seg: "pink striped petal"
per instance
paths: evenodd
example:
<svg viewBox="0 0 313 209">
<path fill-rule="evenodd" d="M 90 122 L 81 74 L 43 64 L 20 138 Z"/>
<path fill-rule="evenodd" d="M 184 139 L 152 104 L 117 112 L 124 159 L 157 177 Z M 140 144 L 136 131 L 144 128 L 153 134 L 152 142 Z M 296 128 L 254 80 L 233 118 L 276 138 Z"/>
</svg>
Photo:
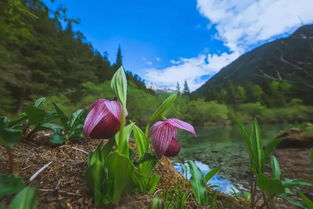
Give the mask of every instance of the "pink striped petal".
<svg viewBox="0 0 313 209">
<path fill-rule="evenodd" d="M 187 131 L 195 135 L 196 135 L 195 131 L 193 126 L 186 122 L 182 121 L 178 119 L 172 118 L 168 118 L 170 119 L 164 120 L 166 121 L 173 126 Z"/>
<path fill-rule="evenodd" d="M 171 140 L 177 136 L 177 130 L 175 127 L 164 121 L 158 121 L 151 127 L 150 132 L 150 136 L 151 136 L 153 140 L 153 144 L 152 142 L 155 151 L 158 158 L 160 158 L 163 156 L 171 142 Z"/>
<path fill-rule="evenodd" d="M 87 138 L 91 137 L 92 138 L 109 138 L 113 136 L 119 129 L 122 112 L 122 105 L 117 101 L 112 101 L 104 99 L 99 99 L 93 103 L 90 107 L 90 111 L 85 120 L 84 127 L 84 134 Z"/>
</svg>

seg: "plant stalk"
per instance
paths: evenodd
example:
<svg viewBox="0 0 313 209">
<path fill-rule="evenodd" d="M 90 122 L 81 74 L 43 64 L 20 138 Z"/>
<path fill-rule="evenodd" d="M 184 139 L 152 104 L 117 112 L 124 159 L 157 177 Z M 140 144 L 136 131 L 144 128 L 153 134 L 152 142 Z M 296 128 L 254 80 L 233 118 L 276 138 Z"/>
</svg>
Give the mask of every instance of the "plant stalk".
<svg viewBox="0 0 313 209">
<path fill-rule="evenodd" d="M 7 148 L 8 160 L 8 170 L 9 174 L 13 174 L 14 172 L 14 163 L 15 165 L 14 161 L 14 157 L 12 151 L 12 149 L 11 148 Z"/>
<path fill-rule="evenodd" d="M 120 153 L 124 154 L 124 149 L 125 151 L 124 144 L 124 133 L 125 121 L 126 117 L 125 119 L 126 110 L 124 106 L 123 105 L 122 112 L 122 116 L 120 125 L 119 138 L 118 149 Z"/>
</svg>

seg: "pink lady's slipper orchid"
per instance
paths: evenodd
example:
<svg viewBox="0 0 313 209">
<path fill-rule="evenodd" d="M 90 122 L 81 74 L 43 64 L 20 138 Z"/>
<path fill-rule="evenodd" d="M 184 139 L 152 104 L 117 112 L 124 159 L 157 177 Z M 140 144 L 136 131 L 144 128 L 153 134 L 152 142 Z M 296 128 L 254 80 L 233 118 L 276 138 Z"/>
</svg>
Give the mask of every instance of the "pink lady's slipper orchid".
<svg viewBox="0 0 313 209">
<path fill-rule="evenodd" d="M 149 134 L 153 140 L 153 146 L 158 158 L 160 158 L 164 155 L 168 157 L 172 157 L 178 154 L 180 150 L 180 145 L 176 140 L 177 132 L 177 128 L 179 128 L 187 131 L 195 135 L 196 135 L 193 126 L 183 121 L 176 119 L 172 118 L 154 123 L 150 129 Z"/>
<path fill-rule="evenodd" d="M 120 127 L 120 123 L 122 116 L 122 106 L 120 102 L 116 101 L 112 101 L 104 99 L 100 99 L 92 103 L 90 107 L 90 111 L 85 120 L 84 126 L 83 128 L 85 137 L 89 138 L 104 139 L 108 139 L 115 135 L 119 131 Z"/>
</svg>

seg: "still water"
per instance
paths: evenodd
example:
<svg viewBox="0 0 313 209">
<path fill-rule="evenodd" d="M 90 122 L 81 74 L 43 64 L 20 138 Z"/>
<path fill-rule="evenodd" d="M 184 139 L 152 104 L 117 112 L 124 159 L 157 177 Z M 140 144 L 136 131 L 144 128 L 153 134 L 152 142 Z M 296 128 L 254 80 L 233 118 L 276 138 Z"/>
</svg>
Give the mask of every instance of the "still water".
<svg viewBox="0 0 313 209">
<path fill-rule="evenodd" d="M 213 177 L 209 183 L 211 185 L 216 185 L 216 189 L 229 194 L 234 190 L 242 189 L 245 184 L 248 177 L 249 165 L 248 155 L 246 151 L 246 147 L 242 138 L 239 128 L 236 126 L 229 126 L 227 127 L 197 127 L 196 130 L 197 136 L 195 137 L 185 132 L 180 132 L 178 139 L 181 145 L 181 151 L 177 157 L 173 159 L 176 170 L 181 171 L 180 164 L 190 160 L 194 160 L 203 173 L 207 173 L 211 168 L 221 168 L 217 175 Z M 283 130 L 289 126 L 287 124 L 261 125 L 261 134 L 264 144 L 266 144 L 276 136 Z"/>
</svg>

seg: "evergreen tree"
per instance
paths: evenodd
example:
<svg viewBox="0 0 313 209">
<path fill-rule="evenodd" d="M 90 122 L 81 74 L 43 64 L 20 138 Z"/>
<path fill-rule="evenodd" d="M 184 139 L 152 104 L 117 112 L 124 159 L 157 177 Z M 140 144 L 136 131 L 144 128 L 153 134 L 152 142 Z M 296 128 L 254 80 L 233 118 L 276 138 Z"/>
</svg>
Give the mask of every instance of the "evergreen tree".
<svg viewBox="0 0 313 209">
<path fill-rule="evenodd" d="M 122 55 L 121 48 L 119 45 L 118 50 L 115 64 L 115 68 L 117 69 L 122 66 Z"/>
<path fill-rule="evenodd" d="M 190 95 L 190 90 L 187 82 L 185 79 L 184 85 L 183 94 L 186 95 Z"/>
<path fill-rule="evenodd" d="M 179 82 L 177 82 L 176 89 L 178 95 L 180 95 L 180 86 Z"/>
</svg>

